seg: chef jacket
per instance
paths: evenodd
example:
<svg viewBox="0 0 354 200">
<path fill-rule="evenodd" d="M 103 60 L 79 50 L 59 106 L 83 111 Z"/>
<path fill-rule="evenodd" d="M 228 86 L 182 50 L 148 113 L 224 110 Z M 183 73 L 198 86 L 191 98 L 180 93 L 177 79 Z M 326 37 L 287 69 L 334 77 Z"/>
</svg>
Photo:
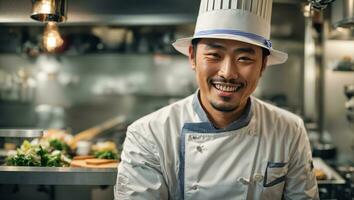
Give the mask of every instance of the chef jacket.
<svg viewBox="0 0 354 200">
<path fill-rule="evenodd" d="M 118 171 L 114 194 L 116 200 L 131 199 L 186 199 L 191 200 L 220 199 L 224 200 L 233 199 L 263 199 L 267 200 L 286 199 L 319 199 L 317 185 L 313 169 L 311 151 L 303 121 L 298 116 L 251 96 L 248 101 L 244 114 L 237 120 L 225 128 L 219 129 L 215 128 L 209 120 L 200 103 L 197 93 L 163 108 L 138 120 L 128 127 Z"/>
</svg>

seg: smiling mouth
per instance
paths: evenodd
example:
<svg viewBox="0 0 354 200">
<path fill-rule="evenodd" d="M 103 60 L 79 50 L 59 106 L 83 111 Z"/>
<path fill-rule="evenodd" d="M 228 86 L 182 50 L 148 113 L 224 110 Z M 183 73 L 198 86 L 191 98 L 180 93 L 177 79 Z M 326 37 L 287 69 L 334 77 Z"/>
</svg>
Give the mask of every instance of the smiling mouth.
<svg viewBox="0 0 354 200">
<path fill-rule="evenodd" d="M 231 93 L 240 91 L 241 89 L 245 87 L 245 84 L 241 83 L 237 84 L 231 84 L 225 83 L 215 82 L 211 84 L 218 90 L 223 92 L 227 92 Z"/>
</svg>

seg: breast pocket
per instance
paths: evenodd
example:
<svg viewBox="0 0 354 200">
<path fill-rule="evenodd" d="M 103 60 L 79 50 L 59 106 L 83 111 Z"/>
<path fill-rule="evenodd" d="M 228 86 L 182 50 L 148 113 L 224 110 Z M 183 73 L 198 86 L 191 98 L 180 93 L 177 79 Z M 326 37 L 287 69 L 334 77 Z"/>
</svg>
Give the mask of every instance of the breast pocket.
<svg viewBox="0 0 354 200">
<path fill-rule="evenodd" d="M 262 199 L 273 199 L 271 200 L 281 199 L 283 193 L 285 182 L 286 177 L 288 169 L 287 163 L 279 162 L 268 162 L 265 173 L 263 182 L 263 186 Z"/>
</svg>

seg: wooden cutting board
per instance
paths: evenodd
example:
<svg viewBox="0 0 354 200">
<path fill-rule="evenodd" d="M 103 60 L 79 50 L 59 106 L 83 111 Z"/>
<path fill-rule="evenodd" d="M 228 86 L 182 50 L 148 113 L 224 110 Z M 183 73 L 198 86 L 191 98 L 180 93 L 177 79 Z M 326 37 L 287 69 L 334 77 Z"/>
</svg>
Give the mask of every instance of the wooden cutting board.
<svg viewBox="0 0 354 200">
<path fill-rule="evenodd" d="M 119 163 L 117 160 L 99 159 L 87 159 L 83 160 L 72 160 L 71 165 L 71 167 L 75 167 L 92 168 L 117 168 Z"/>
<path fill-rule="evenodd" d="M 73 160 L 84 160 L 88 159 L 95 158 L 93 155 L 84 155 L 80 156 L 75 156 L 74 155 Z"/>
</svg>

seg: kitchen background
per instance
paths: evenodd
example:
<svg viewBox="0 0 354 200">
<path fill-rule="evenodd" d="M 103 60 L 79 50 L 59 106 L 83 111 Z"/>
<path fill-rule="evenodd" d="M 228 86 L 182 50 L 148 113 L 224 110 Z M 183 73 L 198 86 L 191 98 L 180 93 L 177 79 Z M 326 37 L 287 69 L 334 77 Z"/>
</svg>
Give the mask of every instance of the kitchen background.
<svg viewBox="0 0 354 200">
<path fill-rule="evenodd" d="M 138 0 L 123 1 L 113 0 L 96 1 L 92 0 L 82 0 L 68 1 L 67 22 L 57 24 L 64 44 L 53 53 L 44 52 L 42 41 L 45 28 L 44 24 L 31 19 L 31 0 L 0 0 L 0 128 L 39 128 L 44 129 L 55 128 L 64 129 L 74 134 L 94 126 L 116 116 L 125 116 L 125 124 L 103 136 L 121 144 L 126 126 L 138 118 L 195 92 L 197 88 L 193 72 L 190 67 L 187 58 L 179 54 L 172 48 L 171 43 L 177 38 L 192 35 L 200 0 L 152 0 L 148 1 Z M 321 157 L 333 166 L 354 165 L 354 99 L 345 95 L 345 87 L 348 95 L 353 93 L 354 77 L 354 28 L 335 28 L 342 20 L 347 1 L 338 0 L 317 14 L 310 13 L 307 0 L 274 0 L 272 22 L 272 41 L 275 48 L 289 53 L 289 59 L 285 64 L 269 67 L 264 74 L 254 95 L 300 115 L 306 123 L 314 153 Z M 81 189 L 91 191 L 90 199 L 111 199 L 111 185 L 109 189 Z M 25 185 L 16 198 L 31 194 L 40 199 L 37 192 L 28 192 L 38 187 Z M 14 191 L 14 185 L 0 185 L 0 191 Z M 64 190 L 59 187 L 55 196 L 59 200 L 62 191 L 69 190 L 63 186 Z M 6 142 L 5 138 L 0 139 L 0 144 Z M 47 199 L 49 195 L 44 195 L 42 199 Z"/>
</svg>

